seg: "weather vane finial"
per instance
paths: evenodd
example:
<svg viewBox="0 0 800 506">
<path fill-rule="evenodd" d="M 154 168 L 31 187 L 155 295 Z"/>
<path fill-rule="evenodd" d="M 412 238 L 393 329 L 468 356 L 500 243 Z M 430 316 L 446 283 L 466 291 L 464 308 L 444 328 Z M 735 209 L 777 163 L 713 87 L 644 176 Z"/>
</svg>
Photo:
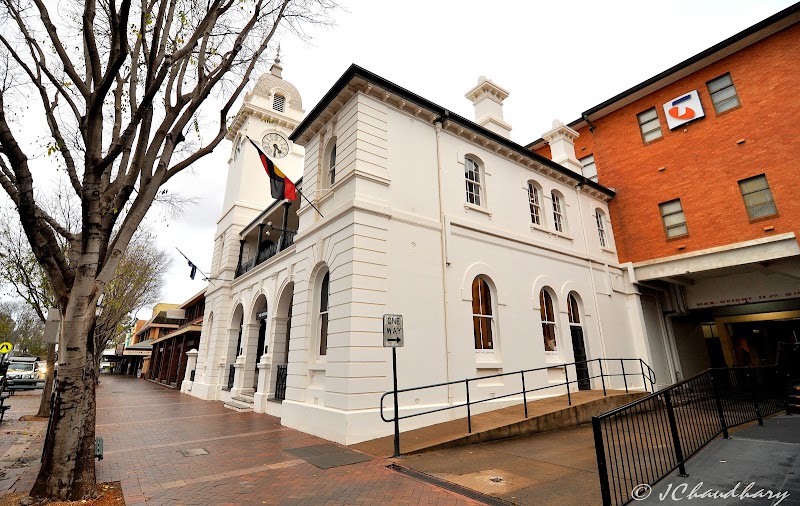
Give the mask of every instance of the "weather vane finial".
<svg viewBox="0 0 800 506">
<path fill-rule="evenodd" d="M 276 64 L 280 64 L 281 60 L 280 59 L 280 54 L 281 50 L 280 48 L 280 44 L 279 42 L 277 49 L 277 51 L 275 61 Z"/>
</svg>

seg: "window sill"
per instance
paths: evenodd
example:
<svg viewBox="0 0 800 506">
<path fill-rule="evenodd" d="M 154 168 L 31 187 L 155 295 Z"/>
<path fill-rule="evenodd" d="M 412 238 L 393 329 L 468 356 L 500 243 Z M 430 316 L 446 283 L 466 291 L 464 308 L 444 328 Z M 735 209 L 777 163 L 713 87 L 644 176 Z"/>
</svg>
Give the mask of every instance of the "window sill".
<svg viewBox="0 0 800 506">
<path fill-rule="evenodd" d="M 482 213 L 486 215 L 491 219 L 492 217 L 492 212 L 491 212 L 487 209 L 481 206 L 478 206 L 470 203 L 466 203 L 465 202 L 464 207 L 467 212 L 472 211 L 476 211 Z"/>
<path fill-rule="evenodd" d="M 667 237 L 666 240 L 667 242 L 671 242 L 685 239 L 689 237 L 689 233 L 681 235 L 672 237 Z"/>
<path fill-rule="evenodd" d="M 562 368 L 564 364 L 560 357 L 559 352 L 545 352 L 545 361 L 546 367 L 551 368 Z"/>
<path fill-rule="evenodd" d="M 551 230 L 534 224 L 530 225 L 530 230 L 533 232 L 541 232 L 553 236 L 568 240 L 572 242 L 574 238 L 564 233 Z"/>
<path fill-rule="evenodd" d="M 759 223 L 770 220 L 779 218 L 780 217 L 779 213 L 775 213 L 773 214 L 752 219 L 748 219 L 751 224 Z"/>
<path fill-rule="evenodd" d="M 492 358 L 484 357 L 476 357 L 476 369 L 482 369 L 499 370 L 503 368 L 503 365 L 501 361 Z"/>
<path fill-rule="evenodd" d="M 616 251 L 613 249 L 606 247 L 601 247 L 601 251 L 613 254 L 616 254 Z"/>
</svg>

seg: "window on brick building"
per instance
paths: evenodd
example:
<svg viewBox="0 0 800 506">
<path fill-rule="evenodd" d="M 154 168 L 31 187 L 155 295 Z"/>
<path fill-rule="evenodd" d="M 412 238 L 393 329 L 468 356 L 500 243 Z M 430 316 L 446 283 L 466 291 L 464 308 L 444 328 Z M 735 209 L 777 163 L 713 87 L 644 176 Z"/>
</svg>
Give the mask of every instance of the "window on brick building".
<svg viewBox="0 0 800 506">
<path fill-rule="evenodd" d="M 729 73 L 724 74 L 724 75 L 712 80 L 707 83 L 708 90 L 710 94 L 716 113 L 719 114 L 740 106 L 738 95 Z"/>
<path fill-rule="evenodd" d="M 686 221 L 680 199 L 670 201 L 659 204 L 661 214 L 667 238 L 673 238 L 688 235 L 688 229 L 686 225 Z"/>
<path fill-rule="evenodd" d="M 639 126 L 644 143 L 648 143 L 658 139 L 663 136 L 659 119 L 655 107 L 654 107 L 637 115 Z"/>
<path fill-rule="evenodd" d="M 763 174 L 761 175 L 746 179 L 738 182 L 750 220 L 753 220 L 777 214 L 777 210 L 766 176 Z"/>
<path fill-rule="evenodd" d="M 582 166 L 582 175 L 592 181 L 597 182 L 598 178 L 594 155 L 592 154 L 578 160 Z"/>
</svg>

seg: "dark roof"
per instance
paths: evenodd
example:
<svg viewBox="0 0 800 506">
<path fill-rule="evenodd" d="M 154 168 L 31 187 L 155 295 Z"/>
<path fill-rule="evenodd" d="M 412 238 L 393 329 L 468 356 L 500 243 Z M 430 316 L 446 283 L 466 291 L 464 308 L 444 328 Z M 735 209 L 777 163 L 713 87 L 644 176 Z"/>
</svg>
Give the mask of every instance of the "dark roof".
<svg viewBox="0 0 800 506">
<path fill-rule="evenodd" d="M 613 197 L 615 192 L 536 153 L 508 139 L 442 107 L 353 63 L 310 112 L 290 136 L 291 141 L 296 142 L 302 135 L 330 105 L 334 100 L 348 85 L 354 78 L 360 78 L 396 95 L 401 97 L 408 102 L 413 103 L 438 115 L 437 121 L 443 121 L 447 120 L 469 129 L 478 134 L 488 138 L 521 155 L 534 160 L 542 165 L 561 173 L 609 196 Z"/>
<path fill-rule="evenodd" d="M 584 122 L 587 118 L 608 107 L 671 76 L 676 73 L 700 62 L 762 31 L 795 14 L 800 13 L 800 1 L 791 6 L 767 18 L 691 57 L 644 81 L 583 112 L 582 117 L 569 123 L 569 127 L 574 128 Z M 540 138 L 528 144 L 526 149 L 544 141 Z"/>
</svg>

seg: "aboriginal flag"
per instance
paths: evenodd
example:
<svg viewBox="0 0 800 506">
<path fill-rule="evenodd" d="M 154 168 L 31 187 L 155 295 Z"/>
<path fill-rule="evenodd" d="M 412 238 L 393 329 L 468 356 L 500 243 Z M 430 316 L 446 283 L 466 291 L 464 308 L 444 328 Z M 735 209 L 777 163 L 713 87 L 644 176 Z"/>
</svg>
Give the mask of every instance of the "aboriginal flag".
<svg viewBox="0 0 800 506">
<path fill-rule="evenodd" d="M 248 138 L 252 144 L 257 150 L 262 163 L 265 170 L 270 179 L 271 196 L 276 199 L 292 200 L 296 200 L 296 188 L 294 183 L 282 173 L 278 167 L 274 164 L 254 141 Z"/>
</svg>

